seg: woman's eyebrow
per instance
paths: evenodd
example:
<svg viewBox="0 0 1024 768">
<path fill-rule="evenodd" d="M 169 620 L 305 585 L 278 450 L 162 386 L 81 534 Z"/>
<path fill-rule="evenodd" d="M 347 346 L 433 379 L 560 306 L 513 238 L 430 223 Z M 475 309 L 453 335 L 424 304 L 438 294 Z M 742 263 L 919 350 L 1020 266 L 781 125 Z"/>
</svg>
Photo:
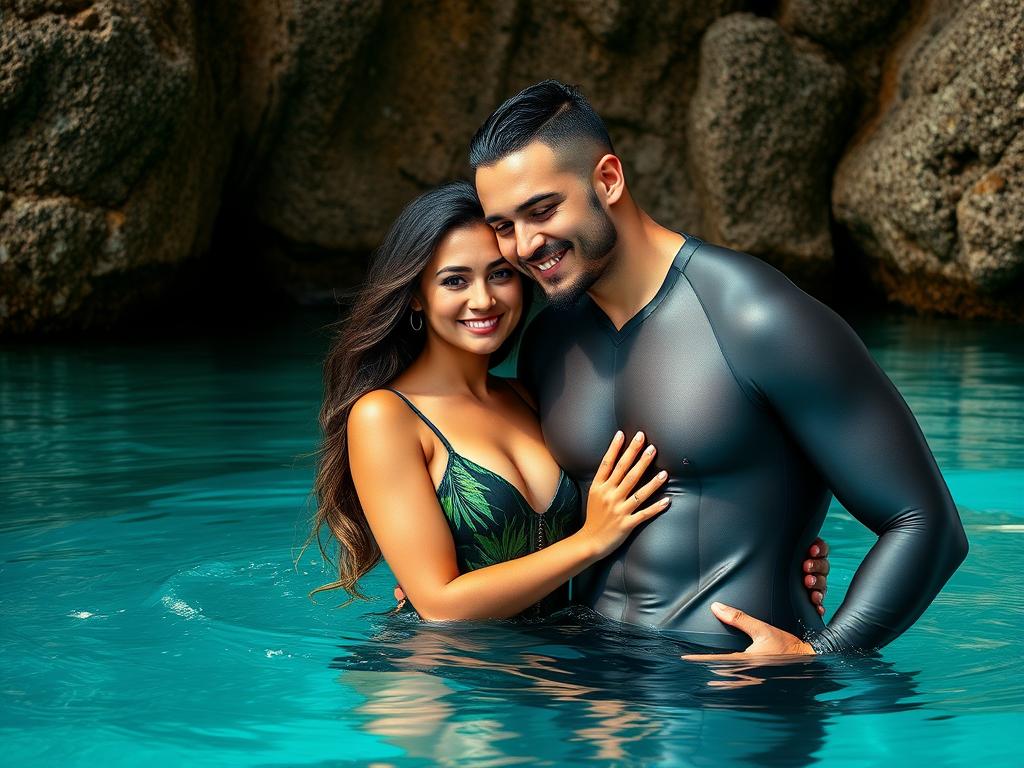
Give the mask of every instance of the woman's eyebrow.
<svg viewBox="0 0 1024 768">
<path fill-rule="evenodd" d="M 443 267 L 436 272 L 436 277 L 444 272 L 463 273 L 473 272 L 471 268 L 467 266 L 451 265 Z M 505 258 L 501 257 L 488 264 L 486 268 L 488 271 L 506 262 Z"/>
<path fill-rule="evenodd" d="M 437 276 L 445 272 L 464 273 L 470 272 L 472 271 L 469 267 L 465 266 L 452 265 L 450 266 L 445 266 L 438 270 L 435 276 Z"/>
</svg>

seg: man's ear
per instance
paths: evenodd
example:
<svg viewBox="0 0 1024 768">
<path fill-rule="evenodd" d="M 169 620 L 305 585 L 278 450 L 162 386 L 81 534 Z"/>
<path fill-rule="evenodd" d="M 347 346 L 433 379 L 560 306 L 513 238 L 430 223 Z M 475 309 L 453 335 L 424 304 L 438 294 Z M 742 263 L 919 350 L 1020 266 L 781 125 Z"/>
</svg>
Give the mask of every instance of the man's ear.
<svg viewBox="0 0 1024 768">
<path fill-rule="evenodd" d="M 624 173 L 620 159 L 612 154 L 605 154 L 598 161 L 594 169 L 592 180 L 596 192 L 599 198 L 609 205 L 615 204 L 622 196 L 625 190 L 625 180 Z"/>
</svg>

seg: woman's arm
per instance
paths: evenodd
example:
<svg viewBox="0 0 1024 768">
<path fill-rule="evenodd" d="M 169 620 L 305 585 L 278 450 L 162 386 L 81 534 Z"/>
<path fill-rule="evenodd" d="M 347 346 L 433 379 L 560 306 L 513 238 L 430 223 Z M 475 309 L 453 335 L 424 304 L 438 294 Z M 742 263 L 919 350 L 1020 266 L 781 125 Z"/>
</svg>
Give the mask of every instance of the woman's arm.
<svg viewBox="0 0 1024 768">
<path fill-rule="evenodd" d="M 644 439 L 634 439 L 619 458 L 624 439 L 618 434 L 611 444 L 591 493 L 587 521 L 580 531 L 533 554 L 459 575 L 454 543 L 429 474 L 418 420 L 399 399 L 382 391 L 365 395 L 351 410 L 348 423 L 349 451 L 352 476 L 365 515 L 382 554 L 420 615 L 427 620 L 502 618 L 519 614 L 588 566 L 615 549 L 636 526 L 668 508 L 667 499 L 641 510 L 640 506 L 666 481 L 661 475 L 633 493 L 633 488 L 654 457 L 653 451 L 642 451 Z"/>
</svg>

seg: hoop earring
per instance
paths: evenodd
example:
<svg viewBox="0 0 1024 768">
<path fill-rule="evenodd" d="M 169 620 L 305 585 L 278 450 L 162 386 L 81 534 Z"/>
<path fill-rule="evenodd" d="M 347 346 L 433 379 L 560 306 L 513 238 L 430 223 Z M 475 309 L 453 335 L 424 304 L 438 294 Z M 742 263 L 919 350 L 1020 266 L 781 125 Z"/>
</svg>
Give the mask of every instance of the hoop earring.
<svg viewBox="0 0 1024 768">
<path fill-rule="evenodd" d="M 409 316 L 409 322 L 410 326 L 414 332 L 418 332 L 422 330 L 423 326 L 423 320 L 421 312 L 412 311 Z M 414 322 L 418 319 L 418 325 Z"/>
</svg>

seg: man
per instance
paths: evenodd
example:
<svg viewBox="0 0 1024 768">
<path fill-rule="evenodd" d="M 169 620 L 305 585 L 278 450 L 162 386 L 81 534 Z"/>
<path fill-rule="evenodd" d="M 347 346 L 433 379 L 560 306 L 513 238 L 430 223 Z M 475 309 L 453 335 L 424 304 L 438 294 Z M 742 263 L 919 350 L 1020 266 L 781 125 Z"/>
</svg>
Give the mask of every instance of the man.
<svg viewBox="0 0 1024 768">
<path fill-rule="evenodd" d="M 577 90 L 552 80 L 529 87 L 497 108 L 473 137 L 469 156 L 479 197 L 505 257 L 539 283 L 550 303 L 528 330 L 520 355 L 519 375 L 536 397 L 546 441 L 560 464 L 579 481 L 585 496 L 609 437 L 620 427 L 629 435 L 641 430 L 658 449 L 657 469 L 669 472 L 670 510 L 641 528 L 613 555 L 576 582 L 576 596 L 608 618 L 670 630 L 685 639 L 714 648 L 763 654 L 819 653 L 882 647 L 916 620 L 966 555 L 967 543 L 958 514 L 915 419 L 895 389 L 845 322 L 762 261 L 659 226 L 635 203 L 603 123 Z M 792 575 L 820 527 L 833 492 L 851 513 L 880 537 L 853 578 L 847 597 L 826 628 Z"/>
</svg>

